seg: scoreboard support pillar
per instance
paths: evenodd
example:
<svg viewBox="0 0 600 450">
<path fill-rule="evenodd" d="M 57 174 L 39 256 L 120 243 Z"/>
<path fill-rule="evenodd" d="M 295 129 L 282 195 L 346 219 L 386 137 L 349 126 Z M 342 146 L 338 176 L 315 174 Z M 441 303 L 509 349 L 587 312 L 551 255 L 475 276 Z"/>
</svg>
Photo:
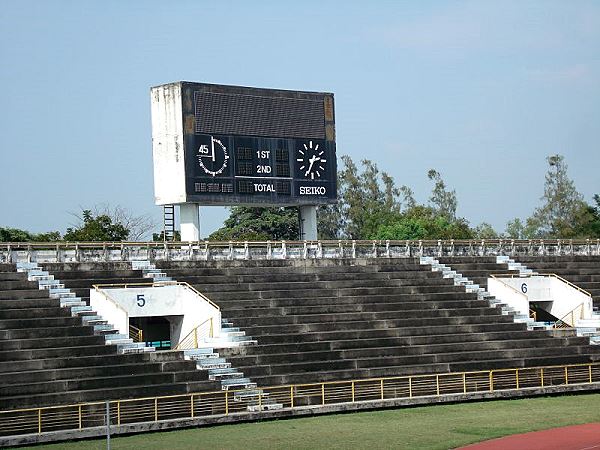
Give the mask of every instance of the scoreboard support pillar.
<svg viewBox="0 0 600 450">
<path fill-rule="evenodd" d="M 183 242 L 192 241 L 199 241 L 200 237 L 199 203 L 185 203 L 179 205 L 180 211 L 180 219 L 181 239 Z"/>
<path fill-rule="evenodd" d="M 299 206 L 300 218 L 300 240 L 317 240 L 317 206 L 313 205 L 306 206 Z"/>
</svg>

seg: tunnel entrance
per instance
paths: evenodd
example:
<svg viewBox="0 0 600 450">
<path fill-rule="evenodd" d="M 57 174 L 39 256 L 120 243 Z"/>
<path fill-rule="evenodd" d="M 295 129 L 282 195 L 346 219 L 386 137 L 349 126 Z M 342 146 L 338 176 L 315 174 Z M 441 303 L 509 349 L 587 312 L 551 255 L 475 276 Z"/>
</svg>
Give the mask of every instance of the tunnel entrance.
<svg viewBox="0 0 600 450">
<path fill-rule="evenodd" d="M 164 316 L 150 316 L 148 317 L 130 317 L 129 321 L 130 327 L 130 337 L 138 331 L 136 330 L 141 330 L 141 341 L 145 342 L 146 346 L 150 346 L 154 347 L 158 350 L 167 350 L 171 349 L 172 333 L 173 322 L 181 323 L 181 316 L 166 317 Z"/>
</svg>

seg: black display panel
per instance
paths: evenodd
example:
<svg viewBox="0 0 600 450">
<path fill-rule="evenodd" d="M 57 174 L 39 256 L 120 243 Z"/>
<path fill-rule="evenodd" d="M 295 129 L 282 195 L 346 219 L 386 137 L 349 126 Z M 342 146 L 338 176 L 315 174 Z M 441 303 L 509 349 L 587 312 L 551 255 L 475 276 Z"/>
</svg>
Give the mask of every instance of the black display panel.
<svg viewBox="0 0 600 450">
<path fill-rule="evenodd" d="M 254 88 L 182 82 L 182 100 L 184 123 L 184 154 L 187 201 L 203 204 L 226 205 L 254 204 L 273 205 L 309 205 L 335 203 L 337 195 L 337 177 L 333 95 L 325 93 Z"/>
<path fill-rule="evenodd" d="M 245 204 L 258 203 L 278 205 L 331 203 L 336 197 L 336 167 L 335 144 L 321 139 L 287 139 L 243 136 L 194 134 L 185 137 L 186 185 L 188 200 L 206 204 Z"/>
</svg>

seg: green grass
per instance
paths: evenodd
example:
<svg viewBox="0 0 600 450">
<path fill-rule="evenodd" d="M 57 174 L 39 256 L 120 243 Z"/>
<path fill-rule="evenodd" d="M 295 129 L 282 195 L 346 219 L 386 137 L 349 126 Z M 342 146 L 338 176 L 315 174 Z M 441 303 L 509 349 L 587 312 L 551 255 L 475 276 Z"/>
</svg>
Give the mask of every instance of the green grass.
<svg viewBox="0 0 600 450">
<path fill-rule="evenodd" d="M 581 395 L 454 404 L 334 415 L 218 426 L 112 438 L 112 450 L 142 450 L 166 449 L 170 450 L 207 448 L 214 449 L 315 449 L 319 448 L 336 449 L 388 448 L 401 449 L 448 449 L 501 436 L 562 426 L 595 422 L 600 422 L 600 394 Z M 93 450 L 106 448 L 105 440 L 94 440 L 47 445 L 35 447 L 39 449 Z"/>
</svg>

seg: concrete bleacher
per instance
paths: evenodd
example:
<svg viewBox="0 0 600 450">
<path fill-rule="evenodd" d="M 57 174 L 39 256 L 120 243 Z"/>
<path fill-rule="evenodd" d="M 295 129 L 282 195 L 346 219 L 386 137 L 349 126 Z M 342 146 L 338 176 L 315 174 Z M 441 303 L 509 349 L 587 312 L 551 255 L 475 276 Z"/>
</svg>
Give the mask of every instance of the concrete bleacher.
<svg viewBox="0 0 600 450">
<path fill-rule="evenodd" d="M 43 268 L 51 273 L 55 278 L 60 280 L 68 288 L 75 292 L 76 296 L 81 298 L 89 304 L 89 291 L 93 285 L 104 284 L 135 283 L 147 283 L 151 281 L 143 276 L 142 270 L 133 270 L 131 262 L 96 262 L 92 263 L 46 263 L 40 264 Z"/>
<path fill-rule="evenodd" d="M 558 275 L 568 281 L 589 292 L 592 296 L 595 308 L 600 309 L 600 256 L 574 256 L 542 256 L 544 257 L 518 256 L 513 259 L 540 273 L 552 273 Z"/>
<path fill-rule="evenodd" d="M 175 279 L 188 282 L 221 306 L 222 315 L 258 340 L 259 345 L 223 351 L 232 365 L 260 386 L 413 374 L 434 373 L 589 362 L 598 358 L 600 348 L 589 345 L 589 339 L 573 336 L 554 337 L 546 331 L 527 331 L 525 324 L 513 323 L 513 318 L 471 293 L 411 258 L 382 259 L 348 259 L 291 261 L 247 261 L 157 262 L 157 266 Z M 484 269 L 462 267 L 468 271 L 501 273 L 506 267 L 499 267 L 494 263 Z"/>
<path fill-rule="evenodd" d="M 173 279 L 190 283 L 220 306 L 223 317 L 230 325 L 257 339 L 258 345 L 218 350 L 232 373 L 240 374 L 261 386 L 403 375 L 579 363 L 599 360 L 600 346 L 589 346 L 589 339 L 564 332 L 558 338 L 545 331 L 530 331 L 484 299 L 434 272 L 415 258 L 333 259 L 304 260 L 156 261 L 156 266 Z M 197 370 L 196 361 L 186 361 L 181 352 L 157 352 L 153 354 L 119 354 L 116 345 L 106 345 L 104 336 L 82 321 L 83 314 L 75 314 L 21 273 L 12 264 L 0 265 L 0 409 L 7 409 L 111 399 L 164 395 L 222 389 L 218 379 L 209 380 L 208 370 Z M 42 266 L 86 303 L 93 284 L 149 282 L 142 270 L 132 270 L 132 262 L 46 263 Z M 583 287 L 595 287 L 598 258 L 589 261 L 545 258 L 529 261 L 518 259 L 539 271 L 535 263 L 556 265 L 548 269 Z M 498 263 L 495 257 L 452 257 L 439 259 L 484 288 L 490 274 L 510 273 L 506 264 Z"/>
<path fill-rule="evenodd" d="M 218 384 L 208 380 L 207 373 L 197 370 L 195 362 L 185 360 L 181 352 L 166 352 L 131 354 L 120 354 L 116 345 L 107 345 L 103 330 L 95 333 L 94 326 L 83 322 L 81 315 L 73 313 L 70 308 L 61 307 L 61 299 L 50 297 L 48 290 L 40 289 L 37 282 L 28 281 L 26 273 L 17 273 L 14 264 L 0 265 L 0 410 L 101 400 L 175 394 L 219 389 Z M 73 279 L 84 280 L 80 288 L 87 284 L 95 284 L 101 280 L 124 281 L 123 274 L 116 271 L 103 272 L 101 278 L 81 267 L 70 269 L 60 274 L 73 273 Z"/>
</svg>

